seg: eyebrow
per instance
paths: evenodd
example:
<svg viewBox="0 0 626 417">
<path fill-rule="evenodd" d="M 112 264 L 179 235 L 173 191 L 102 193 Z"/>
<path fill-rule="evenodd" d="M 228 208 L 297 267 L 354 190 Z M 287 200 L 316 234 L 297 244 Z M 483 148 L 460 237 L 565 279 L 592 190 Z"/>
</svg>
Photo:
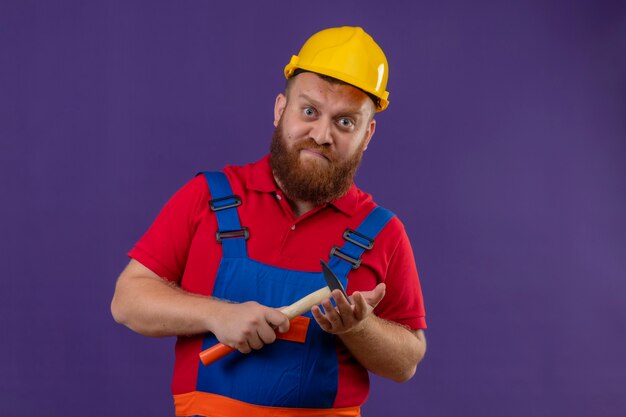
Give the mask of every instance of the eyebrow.
<svg viewBox="0 0 626 417">
<path fill-rule="evenodd" d="M 343 109 L 337 113 L 344 115 L 353 116 L 363 116 L 363 113 L 360 108 L 346 108 L 348 109 Z M 317 100 L 305 93 L 300 93 L 298 97 L 300 99 L 304 99 L 307 101 L 311 102 L 314 106 L 319 107 L 321 103 Z"/>
</svg>

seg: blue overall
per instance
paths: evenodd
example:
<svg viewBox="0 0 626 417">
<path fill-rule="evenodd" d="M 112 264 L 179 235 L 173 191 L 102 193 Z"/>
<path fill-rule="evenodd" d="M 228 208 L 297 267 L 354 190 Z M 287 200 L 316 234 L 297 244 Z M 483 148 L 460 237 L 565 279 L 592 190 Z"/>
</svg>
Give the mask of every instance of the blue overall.
<svg viewBox="0 0 626 417">
<path fill-rule="evenodd" d="M 335 400 L 338 382 L 338 365 L 335 336 L 323 331 L 315 321 L 311 318 L 305 342 L 301 343 L 279 340 L 247 355 L 235 352 L 208 366 L 199 365 L 196 390 L 215 394 L 257 405 L 296 408 L 331 408 Z M 327 285 L 321 273 L 289 270 L 260 263 L 248 257 L 246 244 L 247 230 L 243 232 L 236 207 L 242 202 L 235 196 L 225 175 L 220 172 L 204 172 L 213 199 L 210 204 L 217 217 L 218 227 L 218 239 L 223 246 L 223 254 L 218 270 L 212 295 L 217 298 L 238 302 L 254 301 L 274 308 L 286 306 Z M 353 233 L 349 233 L 343 246 L 332 251 L 328 265 L 347 288 L 347 274 L 358 264 L 364 251 L 371 248 L 374 238 L 395 214 L 383 208 L 376 207 Z M 213 334 L 208 334 L 203 341 L 203 351 L 219 342 Z M 312 318 L 310 311 L 305 316 Z"/>
</svg>

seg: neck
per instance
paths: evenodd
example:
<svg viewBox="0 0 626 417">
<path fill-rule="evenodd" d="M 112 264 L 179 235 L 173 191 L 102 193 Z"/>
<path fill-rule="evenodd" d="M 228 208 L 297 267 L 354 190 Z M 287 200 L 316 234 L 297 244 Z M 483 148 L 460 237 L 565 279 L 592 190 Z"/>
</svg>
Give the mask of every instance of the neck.
<svg viewBox="0 0 626 417">
<path fill-rule="evenodd" d="M 288 199 L 289 204 L 296 217 L 296 218 L 300 217 L 315 208 L 314 204 L 305 201 L 295 200 Z"/>
<path fill-rule="evenodd" d="M 292 199 L 287 196 L 278 178 L 273 174 L 276 183 L 283 192 L 286 197 L 290 207 L 296 217 L 296 218 L 300 217 L 315 208 L 315 205 L 312 203 L 307 201 L 299 200 Z"/>
</svg>

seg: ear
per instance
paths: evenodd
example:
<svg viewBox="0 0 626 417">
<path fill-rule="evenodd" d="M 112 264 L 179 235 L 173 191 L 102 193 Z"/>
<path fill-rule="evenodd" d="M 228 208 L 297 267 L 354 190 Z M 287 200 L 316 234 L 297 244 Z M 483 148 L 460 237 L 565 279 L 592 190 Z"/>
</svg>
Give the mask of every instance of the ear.
<svg viewBox="0 0 626 417">
<path fill-rule="evenodd" d="M 367 148 L 373 136 L 376 129 L 376 120 L 373 118 L 370 122 L 368 127 L 366 131 L 366 136 L 364 142 L 365 142 L 363 150 L 365 151 Z"/>
<path fill-rule="evenodd" d="M 280 119 L 281 118 L 286 106 L 287 101 L 286 96 L 282 93 L 280 93 L 276 98 L 274 112 L 274 126 L 277 127 Z"/>
</svg>

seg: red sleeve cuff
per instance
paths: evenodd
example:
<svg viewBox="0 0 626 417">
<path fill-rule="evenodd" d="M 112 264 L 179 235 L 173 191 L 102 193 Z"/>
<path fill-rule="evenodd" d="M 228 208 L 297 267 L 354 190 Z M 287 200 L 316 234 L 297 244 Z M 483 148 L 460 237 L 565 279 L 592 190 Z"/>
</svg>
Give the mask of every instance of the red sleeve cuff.
<svg viewBox="0 0 626 417">
<path fill-rule="evenodd" d="M 158 262 L 144 250 L 137 246 L 135 246 L 128 252 L 128 256 L 133 259 L 134 259 L 159 276 L 173 282 L 178 282 L 178 278 L 175 273 L 174 273 L 167 268 L 162 265 Z"/>
</svg>

